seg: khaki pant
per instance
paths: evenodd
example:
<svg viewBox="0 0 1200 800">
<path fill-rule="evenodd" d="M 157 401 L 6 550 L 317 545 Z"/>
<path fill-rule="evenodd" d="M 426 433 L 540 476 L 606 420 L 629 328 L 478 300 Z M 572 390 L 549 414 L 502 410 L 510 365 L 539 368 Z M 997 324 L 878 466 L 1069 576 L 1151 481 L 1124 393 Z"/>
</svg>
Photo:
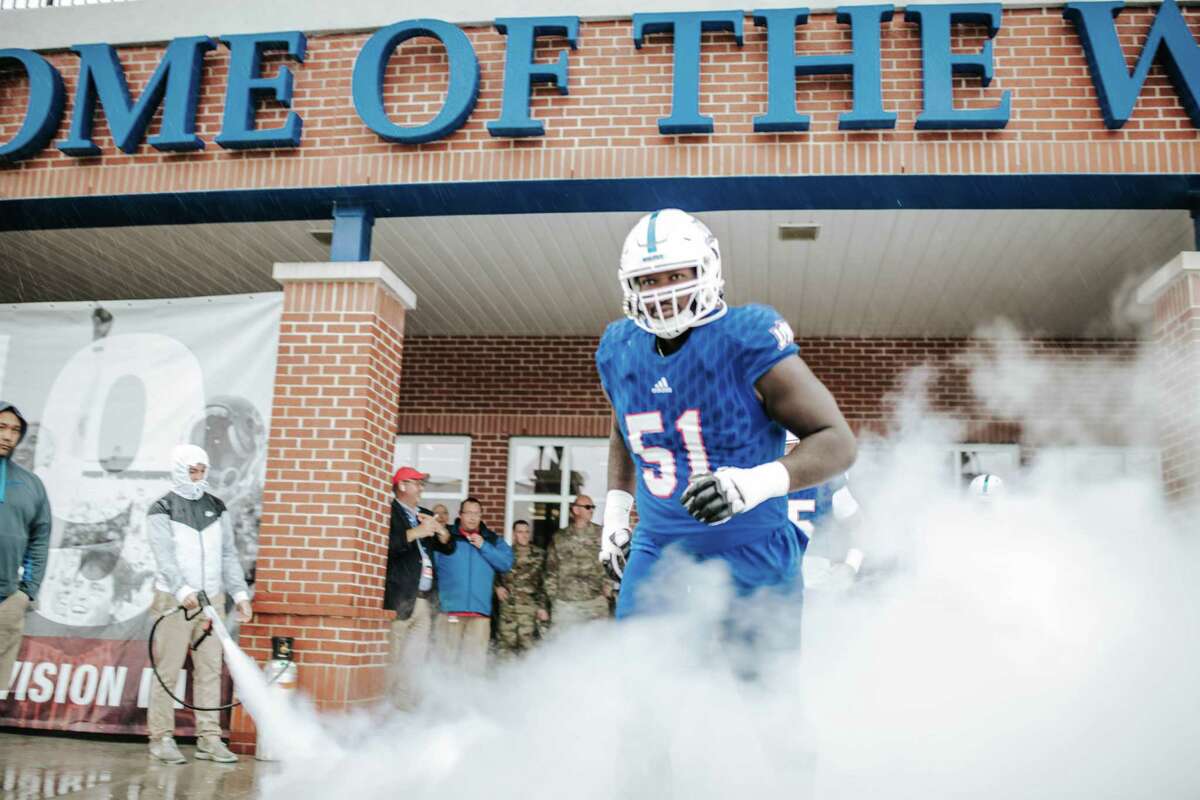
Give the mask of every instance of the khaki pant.
<svg viewBox="0 0 1200 800">
<path fill-rule="evenodd" d="M 202 611 L 189 622 L 181 611 L 164 619 L 155 632 L 155 658 L 159 675 L 174 691 L 179 672 L 182 668 L 190 645 L 202 635 L 209 618 Z M 222 662 L 222 649 L 216 633 L 208 636 L 198 648 L 192 651 L 192 704 L 212 708 L 220 705 L 220 682 Z M 174 735 L 175 723 L 174 703 L 156 679 L 152 680 L 148 720 L 148 730 L 151 741 Z M 218 711 L 194 711 L 197 737 L 221 735 Z M 150 611 L 155 618 L 178 608 L 179 602 L 169 593 L 157 591 Z M 224 594 L 211 598 L 213 606 L 224 620 Z"/>
<path fill-rule="evenodd" d="M 609 604 L 607 598 L 599 597 L 591 600 L 581 601 L 554 601 L 552 609 L 552 619 L 554 634 L 560 634 L 570 628 L 590 621 L 609 618 Z"/>
<path fill-rule="evenodd" d="M 418 597 L 411 615 L 407 620 L 395 620 L 391 625 L 391 651 L 389 681 L 389 694 L 397 707 L 408 710 L 414 707 L 419 676 L 427 660 L 430 646 L 433 620 L 433 608 L 428 600 Z"/>
<path fill-rule="evenodd" d="M 0 602 L 0 691 L 6 690 L 9 685 L 12 671 L 18 654 L 23 633 L 25 615 L 31 601 L 22 591 L 18 590 Z"/>
<path fill-rule="evenodd" d="M 482 675 L 486 670 L 488 649 L 490 634 L 490 619 L 486 617 L 455 616 L 441 613 L 438 618 L 435 640 L 439 661 L 446 665 L 455 665 L 467 674 Z"/>
</svg>

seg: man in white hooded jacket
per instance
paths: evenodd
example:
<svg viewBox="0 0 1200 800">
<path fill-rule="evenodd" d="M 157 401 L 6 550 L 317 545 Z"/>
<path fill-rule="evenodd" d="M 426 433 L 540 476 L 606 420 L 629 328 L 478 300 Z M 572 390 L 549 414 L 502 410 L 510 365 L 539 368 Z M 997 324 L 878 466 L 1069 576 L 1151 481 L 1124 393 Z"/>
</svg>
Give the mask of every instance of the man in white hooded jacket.
<svg viewBox="0 0 1200 800">
<path fill-rule="evenodd" d="M 147 512 L 147 531 L 158 569 L 155 580 L 155 596 L 151 611 L 156 618 L 183 605 L 190 617 L 200 606 L 198 593 L 203 590 L 219 614 L 223 614 L 226 593 L 235 600 L 239 622 L 249 622 L 253 615 L 247 587 L 235 546 L 232 528 L 223 502 L 207 492 L 208 455 L 202 448 L 185 443 L 172 450 L 172 490 L 153 504 Z M 201 638 L 208 619 L 201 613 L 189 621 L 181 612 L 164 619 L 156 631 L 155 652 L 158 673 L 171 685 L 182 667 L 190 645 Z M 148 725 L 151 756 L 166 764 L 186 763 L 174 740 L 174 703 L 156 680 L 151 685 Z M 193 651 L 193 704 L 210 709 L 220 705 L 221 646 L 216 635 L 206 637 Z M 226 763 L 238 760 L 222 741 L 218 711 L 196 711 L 197 758 Z"/>
</svg>

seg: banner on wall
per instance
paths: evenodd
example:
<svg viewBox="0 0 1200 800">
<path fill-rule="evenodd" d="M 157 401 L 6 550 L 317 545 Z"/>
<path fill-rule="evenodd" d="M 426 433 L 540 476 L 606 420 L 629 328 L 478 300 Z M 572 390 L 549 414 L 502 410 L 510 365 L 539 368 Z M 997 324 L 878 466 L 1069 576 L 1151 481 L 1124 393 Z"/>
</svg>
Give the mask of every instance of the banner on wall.
<svg viewBox="0 0 1200 800">
<path fill-rule="evenodd" d="M 249 579 L 253 581 L 282 293 L 164 300 L 0 306 L 0 398 L 16 404 L 31 425 L 13 459 L 41 477 L 51 500 L 53 522 L 49 560 L 36 607 L 26 618 L 25 637 L 11 676 L 1 676 L 0 725 L 91 732 L 144 733 L 151 680 L 147 648 L 155 564 L 145 531 L 146 508 L 170 489 L 170 451 L 181 442 L 197 443 L 209 452 L 209 490 L 227 504 L 240 559 Z M 177 732 L 185 736 L 193 730 L 191 712 L 179 708 Z M 190 696 L 187 665 L 175 684 Z"/>
</svg>

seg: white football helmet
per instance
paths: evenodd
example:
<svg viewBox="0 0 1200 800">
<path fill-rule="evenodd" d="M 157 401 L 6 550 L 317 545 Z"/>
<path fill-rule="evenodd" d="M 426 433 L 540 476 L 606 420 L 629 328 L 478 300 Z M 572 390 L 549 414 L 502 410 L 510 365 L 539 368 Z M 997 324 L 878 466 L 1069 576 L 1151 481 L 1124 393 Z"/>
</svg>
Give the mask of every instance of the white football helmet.
<svg viewBox="0 0 1200 800">
<path fill-rule="evenodd" d="M 679 209 L 663 209 L 644 216 L 627 235 L 621 254 L 619 275 L 624 295 L 623 313 L 643 330 L 666 339 L 675 338 L 689 328 L 709 323 L 723 316 L 727 309 L 724 299 L 719 246 L 716 238 L 704 223 Z M 696 279 L 642 291 L 638 281 L 643 277 L 655 273 L 688 268 L 696 269 Z"/>
<path fill-rule="evenodd" d="M 1003 480 L 997 475 L 985 473 L 976 476 L 971 482 L 968 491 L 973 498 L 983 501 L 989 502 L 1004 494 L 1005 488 Z"/>
</svg>

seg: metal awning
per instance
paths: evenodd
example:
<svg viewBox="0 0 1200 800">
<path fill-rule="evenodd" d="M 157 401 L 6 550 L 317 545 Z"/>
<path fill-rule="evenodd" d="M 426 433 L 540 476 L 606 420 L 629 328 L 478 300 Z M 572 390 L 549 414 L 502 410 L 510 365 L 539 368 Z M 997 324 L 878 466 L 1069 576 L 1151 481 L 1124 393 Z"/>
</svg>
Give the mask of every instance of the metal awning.
<svg viewBox="0 0 1200 800">
<path fill-rule="evenodd" d="M 1059 337 L 1131 335 L 1113 314 L 1143 278 L 1181 251 L 1193 249 L 1193 228 L 1186 210 L 773 210 L 707 212 L 701 215 L 721 240 L 728 299 L 733 303 L 766 302 L 780 308 L 801 336 L 964 336 L 1002 316 L 1031 334 Z M 384 218 L 375 223 L 372 257 L 388 262 L 417 294 L 419 308 L 409 316 L 408 333 L 420 335 L 597 335 L 620 311 L 615 271 L 620 246 L 638 212 L 605 213 L 525 214 Z M 275 261 L 327 261 L 329 249 L 312 232 L 330 229 L 326 222 L 297 221 L 67 229 L 0 233 L 0 303 L 194 296 L 279 290 L 270 276 Z M 782 241 L 777 228 L 788 223 L 820 225 L 816 241 Z"/>
</svg>

